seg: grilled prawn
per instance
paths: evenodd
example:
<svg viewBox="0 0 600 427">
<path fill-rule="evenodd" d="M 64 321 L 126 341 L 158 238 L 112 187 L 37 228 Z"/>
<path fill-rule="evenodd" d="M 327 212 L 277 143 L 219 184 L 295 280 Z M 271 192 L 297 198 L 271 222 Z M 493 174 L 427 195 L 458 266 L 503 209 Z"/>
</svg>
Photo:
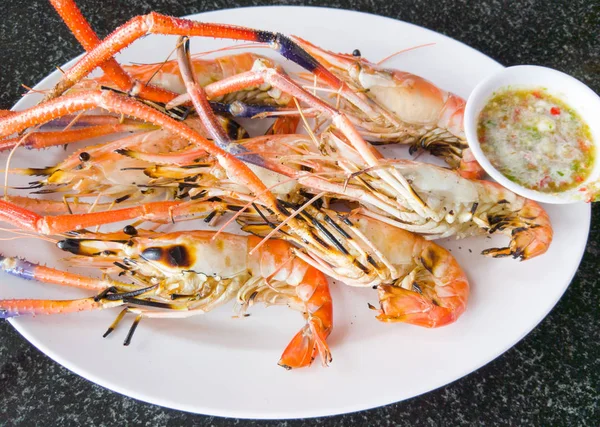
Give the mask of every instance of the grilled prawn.
<svg viewBox="0 0 600 427">
<path fill-rule="evenodd" d="M 463 121 L 465 102 L 461 97 L 442 89 L 422 77 L 406 72 L 394 69 L 387 69 L 371 62 L 359 55 L 337 54 L 323 49 L 297 36 L 294 40 L 354 90 L 358 92 L 364 92 L 378 107 L 380 114 L 375 120 L 350 102 L 344 100 L 339 107 L 351 116 L 364 138 L 376 143 L 396 143 L 411 144 L 411 152 L 421 147 L 435 155 L 441 157 L 452 167 L 458 169 L 462 176 L 470 178 L 482 178 L 485 174 L 468 149 L 464 133 Z"/>
<path fill-rule="evenodd" d="M 120 272 L 122 277 L 131 278 L 133 284 L 107 278 L 99 279 L 61 271 L 15 258 L 0 256 L 0 269 L 10 274 L 23 278 L 87 289 L 98 292 L 96 296 L 75 300 L 56 301 L 46 300 L 0 300 L 0 315 L 5 318 L 23 315 L 54 314 L 120 307 L 125 307 L 109 331 L 113 330 L 126 312 L 137 315 L 132 332 L 142 318 L 182 318 L 206 313 L 234 298 L 244 311 L 253 304 L 261 302 L 267 305 L 286 305 L 303 313 L 307 324 L 294 336 L 278 363 L 287 369 L 308 366 L 318 353 L 325 366 L 332 360 L 326 340 L 332 329 L 333 322 L 332 303 L 326 276 L 296 257 L 290 244 L 280 240 L 270 240 L 254 251 L 260 238 L 222 233 L 217 236 L 208 231 L 193 231 L 164 234 L 138 230 L 130 226 L 122 232 L 105 235 L 87 233 L 78 237 L 69 237 L 58 242 L 58 248 L 76 255 L 71 259 L 75 264 L 101 268 L 106 272 Z M 129 344 L 132 331 L 124 344 Z"/>
</svg>

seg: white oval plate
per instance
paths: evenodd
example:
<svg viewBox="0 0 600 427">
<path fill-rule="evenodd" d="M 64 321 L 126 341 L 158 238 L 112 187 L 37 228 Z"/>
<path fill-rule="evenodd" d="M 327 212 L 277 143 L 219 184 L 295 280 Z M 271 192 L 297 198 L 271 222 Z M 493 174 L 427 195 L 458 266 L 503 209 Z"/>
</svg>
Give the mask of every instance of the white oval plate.
<svg viewBox="0 0 600 427">
<path fill-rule="evenodd" d="M 232 319 L 231 304 L 203 317 L 171 321 L 142 321 L 129 348 L 121 345 L 128 326 L 123 325 L 106 340 L 101 336 L 118 312 L 111 311 L 45 317 L 12 319 L 12 324 L 27 339 L 54 360 L 87 379 L 122 394 L 167 407 L 217 416 L 270 419 L 324 416 L 357 411 L 407 399 L 445 385 L 481 367 L 511 347 L 537 325 L 561 297 L 577 269 L 586 244 L 590 220 L 590 205 L 546 206 L 555 228 L 555 239 L 547 255 L 522 263 L 509 259 L 488 259 L 478 254 L 480 250 L 507 241 L 502 237 L 444 241 L 467 272 L 473 289 L 467 312 L 455 324 L 434 331 L 408 325 L 379 323 L 367 306 L 367 302 L 376 303 L 376 293 L 370 289 L 354 289 L 338 284 L 332 284 L 335 307 L 335 328 L 330 340 L 334 363 L 326 370 L 317 363 L 312 368 L 288 372 L 276 365 L 283 348 L 303 323 L 298 313 L 279 307 L 253 306 L 251 318 Z M 466 98 L 477 82 L 502 67 L 490 58 L 450 38 L 410 24 L 378 16 L 342 10 L 301 7 L 259 7 L 217 11 L 191 16 L 196 19 L 229 23 L 296 34 L 334 51 L 350 52 L 358 47 L 366 58 L 376 61 L 400 49 L 431 42 L 437 44 L 399 55 L 387 65 L 421 75 Z M 1 275 L 0 297 L 72 298 L 86 294 L 80 291 L 39 284 Z M 117 58 L 122 62 L 155 62 L 164 59 L 174 46 L 174 37 L 150 36 L 136 43 Z M 2 251 L 60 267 L 61 253 L 49 243 L 26 240 L 1 243 Z M 20 151 L 12 164 L 47 165 L 65 155 L 59 148 L 42 152 Z M 196 52 L 233 44 L 209 39 L 194 39 L 191 49 Z M 16 109 L 30 107 L 40 96 L 32 94 L 17 104 Z M 405 147 L 383 149 L 387 155 L 408 157 Z M 46 88 L 58 79 L 55 72 L 38 86 Z M 278 58 L 263 48 L 256 52 Z"/>
</svg>

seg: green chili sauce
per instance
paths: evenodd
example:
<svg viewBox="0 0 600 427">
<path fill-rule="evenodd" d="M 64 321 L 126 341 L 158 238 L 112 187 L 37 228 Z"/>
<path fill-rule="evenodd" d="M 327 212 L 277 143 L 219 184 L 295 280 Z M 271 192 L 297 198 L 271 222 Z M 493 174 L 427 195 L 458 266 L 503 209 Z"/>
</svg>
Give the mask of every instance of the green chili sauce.
<svg viewBox="0 0 600 427">
<path fill-rule="evenodd" d="M 543 88 L 534 89 L 508 89 L 495 93 L 480 114 L 478 124 L 478 138 L 483 151 L 494 167 L 510 180 L 527 188 L 547 193 L 560 192 L 574 188 L 586 180 L 593 168 L 595 153 L 590 128 L 576 112 L 559 99 L 547 93 Z"/>
</svg>

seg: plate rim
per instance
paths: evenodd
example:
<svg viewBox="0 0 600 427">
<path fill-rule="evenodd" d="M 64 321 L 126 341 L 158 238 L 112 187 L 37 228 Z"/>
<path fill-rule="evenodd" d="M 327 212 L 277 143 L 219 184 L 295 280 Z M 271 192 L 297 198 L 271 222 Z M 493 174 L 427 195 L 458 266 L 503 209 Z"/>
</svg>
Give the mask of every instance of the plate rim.
<svg viewBox="0 0 600 427">
<path fill-rule="evenodd" d="M 458 381 L 475 372 L 497 359 L 517 344 L 538 327 L 553 309 L 571 284 L 578 270 L 589 241 L 589 235 L 591 227 L 591 205 L 589 205 L 586 214 L 587 230 L 586 241 L 577 257 L 579 260 L 571 273 L 570 278 L 554 301 L 547 308 L 535 322 L 513 341 L 508 344 L 497 354 L 490 358 L 486 357 L 484 361 L 463 370 L 452 379 L 438 386 L 418 393 L 406 398 L 377 399 L 379 403 L 363 405 L 358 408 L 356 404 L 345 407 L 338 406 L 332 411 L 317 410 L 304 413 L 288 410 L 284 413 L 277 412 L 276 408 L 267 415 L 259 410 L 255 415 L 247 411 L 237 412 L 235 408 L 229 410 L 228 414 L 197 405 L 193 406 L 162 399 L 154 399 L 140 391 L 123 387 L 104 380 L 99 376 L 73 364 L 49 348 L 41 341 L 29 334 L 26 327 L 20 324 L 18 317 L 8 319 L 9 323 L 32 345 L 55 362 L 77 375 L 95 384 L 126 397 L 162 407 L 200 415 L 247 419 L 270 420 L 277 419 L 281 420 L 305 418 L 312 418 L 347 414 L 364 411 L 413 399 Z M 369 12 L 322 6 L 268 5 L 263 5 L 210 10 L 182 16 L 182 18 L 198 20 L 210 15 L 242 9 L 300 9 L 327 10 L 333 13 L 349 13 L 359 15 L 369 15 L 377 18 L 401 23 L 435 35 L 453 43 L 457 43 L 477 54 L 485 57 L 499 66 L 505 66 L 490 56 L 470 46 L 466 43 L 434 30 L 402 20 Z M 34 86 L 35 89 L 53 79 L 60 71 L 56 70 L 47 75 Z M 19 106 L 36 93 L 29 93 L 11 107 L 10 111 L 18 111 Z M 65 63 L 62 68 L 70 67 L 86 53 L 84 52 Z"/>
</svg>

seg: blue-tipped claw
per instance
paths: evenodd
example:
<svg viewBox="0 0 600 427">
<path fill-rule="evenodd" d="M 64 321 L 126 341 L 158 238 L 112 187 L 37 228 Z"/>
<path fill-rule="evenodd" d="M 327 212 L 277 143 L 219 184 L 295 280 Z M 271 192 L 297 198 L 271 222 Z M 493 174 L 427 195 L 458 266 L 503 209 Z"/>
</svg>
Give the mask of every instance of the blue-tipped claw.
<svg viewBox="0 0 600 427">
<path fill-rule="evenodd" d="M 13 257 L 6 257 L 0 254 L 0 269 L 5 272 L 14 276 L 22 278 L 28 280 L 33 280 L 35 277 L 35 269 L 37 265 L 21 259 Z"/>
<path fill-rule="evenodd" d="M 258 114 L 277 111 L 279 108 L 275 106 L 248 104 L 238 101 L 232 103 L 210 102 L 211 107 L 216 114 L 228 114 L 234 117 L 243 118 L 252 118 Z"/>
</svg>

